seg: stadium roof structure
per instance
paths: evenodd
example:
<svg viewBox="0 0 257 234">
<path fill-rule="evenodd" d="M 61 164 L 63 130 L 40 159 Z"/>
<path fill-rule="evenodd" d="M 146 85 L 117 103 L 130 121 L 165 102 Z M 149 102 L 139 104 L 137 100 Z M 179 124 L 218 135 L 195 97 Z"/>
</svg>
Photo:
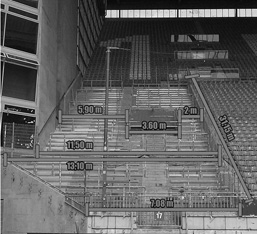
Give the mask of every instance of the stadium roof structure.
<svg viewBox="0 0 257 234">
<path fill-rule="evenodd" d="M 159 1 L 153 0 L 107 0 L 107 10 L 114 10 L 137 9 L 177 9 L 175 8 L 182 9 L 202 9 L 206 8 L 210 9 L 229 8 L 257 8 L 257 0 L 214 0 L 216 1 L 210 0 L 157 0 Z"/>
</svg>

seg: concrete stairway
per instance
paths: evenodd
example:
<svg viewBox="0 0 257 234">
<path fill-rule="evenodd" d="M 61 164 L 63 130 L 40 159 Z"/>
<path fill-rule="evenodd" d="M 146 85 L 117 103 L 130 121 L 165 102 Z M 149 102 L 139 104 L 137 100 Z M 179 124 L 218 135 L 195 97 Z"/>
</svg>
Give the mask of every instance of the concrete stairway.
<svg viewBox="0 0 257 234">
<path fill-rule="evenodd" d="M 181 164 L 169 163 L 167 175 L 169 179 L 169 184 L 170 192 L 176 192 L 182 188 L 187 191 L 196 192 L 206 192 L 209 190 L 216 190 L 219 188 L 218 171 L 218 166 L 214 163 L 184 163 L 182 166 Z"/>
<path fill-rule="evenodd" d="M 94 171 L 86 171 L 86 179 L 84 172 L 78 171 L 67 171 L 67 167 L 66 162 L 71 160 L 63 155 L 63 163 L 54 163 L 22 164 L 22 166 L 65 192 L 71 193 L 78 192 L 83 192 L 84 182 L 86 181 L 87 189 L 93 192 L 101 192 L 101 187 L 103 183 L 103 172 L 102 163 L 94 163 Z M 92 119 L 85 119 L 82 114 L 80 119 L 64 118 L 62 124 L 58 126 L 55 132 L 51 133 L 50 139 L 46 149 L 48 151 L 75 151 L 72 149 L 68 149 L 66 141 L 82 140 L 86 142 L 93 142 L 93 149 L 87 149 L 90 151 L 103 151 L 104 120 Z M 141 184 L 140 177 L 143 176 L 139 165 L 131 169 L 127 163 L 123 163 L 123 165 L 113 163 L 112 165 L 108 165 L 108 172 L 107 179 L 109 191 L 110 192 L 117 190 L 117 188 L 123 188 L 130 189 L 131 192 L 136 191 Z M 108 150 L 111 151 L 137 149 L 134 144 L 138 144 L 137 138 L 130 140 L 130 145 L 126 145 L 125 136 L 124 120 L 112 120 L 108 120 Z M 77 91 L 76 102 L 70 104 L 70 114 L 77 114 L 77 105 L 87 105 L 102 106 L 104 110 L 105 88 L 97 88 L 95 89 L 81 89 Z M 123 93 L 121 89 L 113 89 L 108 92 L 110 97 L 109 104 L 109 114 L 116 114 L 120 112 Z M 129 91 L 127 89 L 124 95 L 129 95 Z M 76 149 L 77 151 L 81 149 Z"/>
<path fill-rule="evenodd" d="M 166 88 L 157 88 L 137 89 L 136 96 L 135 105 L 132 107 L 149 108 L 157 107 L 168 108 L 177 108 L 186 106 L 191 104 L 191 99 L 187 92 L 187 91 L 186 87 L 170 87 Z"/>
<path fill-rule="evenodd" d="M 72 118 L 63 119 L 63 123 L 51 135 L 47 150 L 68 150 L 64 143 L 68 140 L 76 140 L 84 139 L 85 141 L 94 142 L 94 151 L 102 151 L 103 149 L 104 119 L 85 119 L 82 114 L 80 119 L 70 119 Z M 89 89 L 85 88 L 77 91 L 76 101 L 70 103 L 70 114 L 77 114 L 77 105 L 87 105 L 102 106 L 104 114 L 105 102 L 105 89 L 103 88 Z M 124 139 L 125 133 L 124 121 L 120 120 L 116 120 L 110 119 L 108 122 L 108 130 L 109 150 L 119 150 L 122 146 L 119 141 L 120 137 Z M 121 106 L 122 90 L 117 88 L 118 89 L 111 89 L 109 92 L 109 97 L 108 114 L 116 114 L 120 113 Z"/>
<path fill-rule="evenodd" d="M 168 188 L 168 179 L 166 173 L 167 164 L 165 163 L 157 163 L 159 164 L 153 163 L 146 163 L 145 166 L 144 171 L 145 169 L 145 176 L 143 179 L 143 186 L 145 186 L 147 195 L 153 194 L 157 194 L 159 193 L 164 194 L 168 194 L 169 189 Z"/>
<path fill-rule="evenodd" d="M 210 165 L 198 163 L 193 165 L 160 163 L 142 163 L 138 164 L 118 163 L 107 164 L 107 184 L 108 193 L 121 195 L 125 192 L 132 192 L 143 193 L 147 196 L 157 194 L 155 193 L 169 194 L 174 191 L 177 192 L 181 187 L 205 191 L 209 190 L 210 186 L 217 187 L 217 173 L 215 165 Z M 187 120 L 183 120 L 182 135 L 182 139 L 178 139 L 177 136 L 169 135 L 165 134 L 161 135 L 131 135 L 129 141 L 125 139 L 125 125 L 124 120 L 108 120 L 108 151 L 142 151 L 142 155 L 147 155 L 147 151 L 208 151 L 208 143 L 207 134 L 203 131 L 199 122 L 193 119 Z M 191 106 L 191 99 L 187 92 L 186 88 L 146 89 L 137 89 L 125 88 L 124 90 L 118 89 L 110 90 L 109 114 L 124 113 L 125 109 L 137 109 L 145 111 L 154 108 L 156 118 L 163 118 L 158 115 L 163 109 L 175 111 L 176 108 L 181 108 L 185 105 Z M 81 171 L 67 171 L 67 167 L 66 162 L 71 159 L 63 156 L 63 163 L 37 163 L 23 164 L 22 166 L 63 191 L 71 194 L 76 192 L 80 193 L 84 191 L 84 183 L 86 183 L 87 191 L 92 193 L 96 193 L 101 195 L 103 182 L 103 163 L 94 163 L 94 169 L 85 173 Z M 64 118 L 62 123 L 51 135 L 48 146 L 45 150 L 52 151 L 75 151 L 72 149 L 67 149 L 66 141 L 81 140 L 88 142 L 93 142 L 95 148 L 87 150 L 96 151 L 103 151 L 103 141 L 104 121 L 95 119 L 85 119 L 82 114 L 80 119 Z M 104 107 L 104 88 L 98 88 L 96 89 L 80 89 L 77 93 L 76 102 L 70 104 L 70 114 L 77 114 L 77 105 L 92 105 Z M 164 116 L 163 119 L 167 120 L 171 117 Z M 151 157 L 159 157 L 156 154 Z M 77 200 L 83 202 L 79 197 Z M 145 220 L 146 225 L 149 221 Z"/>
<path fill-rule="evenodd" d="M 148 227 L 148 228 L 141 229 L 141 228 L 138 229 L 134 231 L 133 230 L 131 234 L 158 234 L 156 233 L 163 234 L 187 234 L 186 230 L 178 229 L 156 229 Z"/>
<path fill-rule="evenodd" d="M 165 135 L 146 135 L 146 150 L 149 151 L 165 151 Z"/>
<path fill-rule="evenodd" d="M 171 135 L 166 135 L 166 150 L 169 151 L 206 151 L 209 149 L 208 142 L 209 138 L 207 133 L 203 131 L 200 124 L 198 120 L 188 119 L 187 120 L 183 120 L 182 125 L 182 139 L 178 139 L 177 136 Z"/>
<path fill-rule="evenodd" d="M 92 89 L 90 88 L 85 88 L 77 90 L 76 97 L 76 101 L 70 103 L 69 113 L 72 114 L 77 114 L 77 105 L 87 105 L 102 106 L 104 110 L 105 106 L 105 88 L 98 88 L 100 87 Z M 113 88 L 109 90 L 109 97 L 108 110 L 109 114 L 116 114 L 120 112 L 121 103 L 122 97 L 123 92 L 121 88 Z"/>
</svg>

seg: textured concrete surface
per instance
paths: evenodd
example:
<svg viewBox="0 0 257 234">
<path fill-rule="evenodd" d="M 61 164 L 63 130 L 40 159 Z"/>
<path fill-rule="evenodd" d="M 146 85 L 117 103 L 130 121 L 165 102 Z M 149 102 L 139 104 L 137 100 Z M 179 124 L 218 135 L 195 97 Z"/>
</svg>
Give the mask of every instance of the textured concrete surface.
<svg viewBox="0 0 257 234">
<path fill-rule="evenodd" d="M 216 217 L 214 214 L 213 217 L 212 217 L 205 216 L 201 216 L 198 214 L 200 216 L 196 216 L 197 214 L 197 212 L 194 217 L 188 217 L 187 220 L 187 228 L 190 230 L 202 230 L 209 231 L 214 230 L 218 231 L 227 230 L 231 230 L 240 231 L 239 233 L 246 231 L 255 230 L 256 234 L 257 232 L 257 219 L 252 217 L 236 217 L 231 216 L 231 214 L 227 216 L 227 215 L 220 213 L 220 217 Z M 185 217 L 184 219 L 184 226 L 185 224 Z M 186 226 L 183 227 L 186 228 Z"/>
<path fill-rule="evenodd" d="M 39 132 L 50 114 L 56 105 L 56 83 L 58 63 L 57 59 L 57 31 L 58 23 L 57 19 L 58 13 L 58 1 L 42 1 L 42 5 L 40 18 L 39 33 L 39 62 L 40 64 L 38 74 L 38 98 L 39 116 L 37 120 L 38 122 Z M 54 122 L 47 127 L 53 130 L 54 126 Z M 45 141 L 46 136 L 42 136 L 42 141 Z"/>
<path fill-rule="evenodd" d="M 38 102 L 39 110 L 38 126 L 40 131 L 60 99 L 70 84 L 77 74 L 76 61 L 76 43 L 77 11 L 77 1 L 69 0 L 63 1 L 59 0 L 57 1 L 42 1 L 41 16 L 41 21 L 39 29 L 41 37 L 40 43 L 39 56 L 40 63 L 39 70 Z M 44 130 L 43 134 L 40 137 L 40 143 L 43 147 L 49 138 L 50 132 L 53 132 L 55 128 L 55 116 L 54 116 Z"/>
<path fill-rule="evenodd" d="M 87 232 L 87 221 L 83 214 L 80 213 L 71 207 L 65 204 L 65 199 L 64 195 L 58 192 L 58 190 L 51 188 L 35 177 L 33 177 L 21 170 L 9 164 L 7 168 L 2 168 L 1 178 L 2 176 L 2 188 L 1 195 L 4 200 L 3 219 L 3 234 L 26 234 L 30 232 L 40 233 L 66 233 L 68 232 L 73 233 L 76 229 L 76 224 L 80 231 L 81 232 Z"/>
</svg>

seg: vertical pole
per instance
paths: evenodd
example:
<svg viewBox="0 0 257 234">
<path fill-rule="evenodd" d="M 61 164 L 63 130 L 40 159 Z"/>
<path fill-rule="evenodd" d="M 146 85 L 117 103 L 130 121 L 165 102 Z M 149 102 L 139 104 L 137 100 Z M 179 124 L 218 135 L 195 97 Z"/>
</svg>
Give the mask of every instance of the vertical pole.
<svg viewBox="0 0 257 234">
<path fill-rule="evenodd" d="M 126 197 L 125 188 L 123 188 L 123 196 L 122 203 L 122 207 L 125 208 L 126 201 Z"/>
<path fill-rule="evenodd" d="M 222 167 L 222 148 L 221 144 L 218 144 L 218 166 L 221 167 Z"/>
<path fill-rule="evenodd" d="M 200 108 L 200 122 L 203 123 L 204 119 L 204 109 L 202 108 Z"/>
<path fill-rule="evenodd" d="M 131 234 L 133 231 L 133 212 L 130 213 L 131 217 L 130 215 L 131 227 Z"/>
<path fill-rule="evenodd" d="M 125 139 L 129 139 L 129 111 L 127 108 L 125 111 Z"/>
<path fill-rule="evenodd" d="M 157 67 L 155 67 L 156 73 L 156 86 L 158 82 L 157 81 Z"/>
<path fill-rule="evenodd" d="M 12 126 L 12 138 L 11 145 L 11 149 L 14 149 L 14 127 L 15 125 L 13 121 Z"/>
<path fill-rule="evenodd" d="M 59 188 L 61 191 L 62 177 L 62 170 L 61 161 L 59 164 Z"/>
<path fill-rule="evenodd" d="M 34 133 L 33 140 L 33 150 L 35 151 L 37 141 L 38 135 L 37 126 L 35 125 Z"/>
<path fill-rule="evenodd" d="M 177 122 L 178 126 L 178 139 L 182 139 L 182 109 L 178 109 L 178 124 Z"/>
<path fill-rule="evenodd" d="M 106 82 L 105 101 L 105 115 L 108 115 L 108 109 L 109 87 L 110 69 L 110 53 L 111 51 L 109 47 L 107 47 L 107 52 L 106 50 L 107 56 L 107 67 Z M 103 180 L 102 197 L 103 207 L 106 207 L 107 202 L 106 197 L 107 178 L 107 162 L 103 162 Z M 104 151 L 108 151 L 108 118 L 104 119 Z"/>
<path fill-rule="evenodd" d="M 86 184 L 86 171 L 84 168 L 84 205 L 86 208 L 86 191 L 87 193 Z"/>
<path fill-rule="evenodd" d="M 241 200 L 238 204 L 238 216 L 241 217 L 242 217 L 242 205 Z"/>
<path fill-rule="evenodd" d="M 58 123 L 59 125 L 62 124 L 62 110 L 58 110 Z"/>
<path fill-rule="evenodd" d="M 64 111 L 64 114 L 67 114 L 66 112 L 66 95 L 65 94 L 63 99 L 63 111 Z M 73 101 L 73 95 L 72 95 L 72 101 Z M 73 103 L 75 105 L 75 104 Z M 68 108 L 68 109 L 70 109 Z M 68 114 L 70 114 L 68 113 Z"/>
<path fill-rule="evenodd" d="M 35 156 L 37 159 L 40 158 L 40 145 L 37 143 L 36 142 L 35 149 Z"/>
<path fill-rule="evenodd" d="M 107 68 L 106 83 L 105 100 L 105 115 L 108 115 L 108 108 L 109 88 L 109 84 L 110 68 L 110 53 L 111 51 L 109 47 L 107 47 Z M 104 151 L 107 151 L 108 131 L 108 118 L 104 119 Z"/>
<path fill-rule="evenodd" d="M 7 132 L 7 125 L 4 125 L 4 150 L 6 147 L 6 142 L 7 136 L 6 138 Z"/>
<path fill-rule="evenodd" d="M 12 136 L 11 149 L 12 150 L 11 153 L 11 157 L 13 157 L 14 143 L 14 132 L 15 134 L 14 130 L 15 124 L 13 121 L 12 128 Z"/>
<path fill-rule="evenodd" d="M 88 217 L 89 215 L 89 204 L 90 203 L 86 202 L 85 207 L 85 216 Z"/>
<path fill-rule="evenodd" d="M 8 163 L 8 156 L 7 152 L 4 152 L 3 157 L 4 155 L 3 160 L 3 166 L 6 167 L 7 167 Z"/>
</svg>

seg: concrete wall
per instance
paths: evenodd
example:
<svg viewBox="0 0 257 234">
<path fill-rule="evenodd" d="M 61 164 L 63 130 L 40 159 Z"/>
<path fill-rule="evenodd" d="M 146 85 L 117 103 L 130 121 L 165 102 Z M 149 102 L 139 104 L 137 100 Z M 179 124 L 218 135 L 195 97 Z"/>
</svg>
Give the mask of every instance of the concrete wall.
<svg viewBox="0 0 257 234">
<path fill-rule="evenodd" d="M 39 44 L 40 42 L 39 55 L 40 65 L 39 70 L 38 107 L 39 109 L 38 124 L 39 133 L 60 99 L 78 72 L 76 65 L 76 42 L 77 32 L 76 34 L 77 26 L 77 1 L 71 0 L 54 0 L 56 1 L 49 0 L 41 1 L 40 16 L 40 24 L 39 31 L 40 37 Z M 41 147 L 45 145 L 49 138 L 49 134 L 55 130 L 55 115 L 53 115 L 50 122 L 44 129 L 40 137 L 40 141 Z"/>
<path fill-rule="evenodd" d="M 4 206 L 3 213 L 3 234 L 26 234 L 30 232 L 68 233 L 74 233 L 77 229 L 83 233 L 106 233 L 110 234 L 131 233 L 146 233 L 150 234 L 157 233 L 165 233 L 162 229 L 136 230 L 136 218 L 133 214 L 132 218 L 128 213 L 91 213 L 89 218 L 85 218 L 84 215 L 65 203 L 65 197 L 56 189 L 52 188 L 37 178 L 32 176 L 20 169 L 10 164 L 5 168 L 1 167 L 2 189 L 1 194 Z M 218 213 L 213 212 L 211 218 L 209 213 L 188 213 L 187 223 L 183 218 L 183 233 L 188 228 L 188 234 L 253 234 L 257 233 L 257 218 L 250 217 L 246 218 L 238 218 L 235 213 Z M 171 231 L 167 233 L 176 233 Z"/>
<path fill-rule="evenodd" d="M 57 99 L 59 100 L 77 74 L 78 72 L 76 65 L 77 32 L 77 1 L 71 0 L 58 0 L 58 37 L 57 41 L 58 61 L 57 91 Z"/>
<path fill-rule="evenodd" d="M 136 216 L 134 214 L 131 218 L 131 214 L 128 212 L 129 213 L 119 212 L 107 212 L 101 213 L 103 212 L 98 212 L 95 214 L 90 213 L 92 214 L 88 221 L 88 232 L 93 233 L 100 233 L 117 234 L 121 233 L 125 234 L 126 233 L 131 233 L 131 231 L 136 229 L 136 223 L 135 225 L 136 220 Z"/>
<path fill-rule="evenodd" d="M 39 65 L 38 104 L 39 109 L 38 122 L 38 130 L 40 131 L 56 104 L 56 83 L 58 63 L 57 54 L 57 27 L 58 23 L 57 19 L 58 13 L 58 1 L 53 1 L 47 0 L 45 1 L 41 1 L 42 6 L 40 10 L 39 38 L 39 59 L 40 67 Z M 54 122 L 52 125 L 47 127 L 53 128 Z"/>
<path fill-rule="evenodd" d="M 6 168 L 2 167 L 1 174 L 2 187 L 1 196 L 3 200 L 3 233 L 8 234 L 46 233 L 77 233 L 77 229 L 81 233 L 105 233 L 112 234 L 130 233 L 131 227 L 136 228 L 135 222 L 136 218 L 135 216 L 131 217 L 129 213 L 105 213 L 99 212 L 95 214 L 91 213 L 89 218 L 84 217 L 84 215 L 65 203 L 65 196 L 57 190 L 44 183 L 36 177 L 30 175 L 21 169 L 9 164 Z"/>
<path fill-rule="evenodd" d="M 3 234 L 26 234 L 31 232 L 40 233 L 76 233 L 76 225 L 80 232 L 87 233 L 87 220 L 84 215 L 78 212 L 73 208 L 65 204 L 65 197 L 56 190 L 46 185 L 36 178 L 13 166 L 10 163 L 7 168 L 2 168 L 1 172 L 2 182 L 2 199 L 4 199 L 3 220 Z"/>
<path fill-rule="evenodd" d="M 257 233 L 257 217 L 238 217 L 236 213 L 229 212 L 223 213 L 217 212 L 213 212 L 211 217 L 209 213 L 189 213 L 187 219 L 183 218 L 183 229 L 192 230 L 188 233 L 192 233 L 199 234 L 204 233 L 208 234 L 215 233 L 220 234 L 224 233 L 229 234 L 229 233 L 234 234 L 239 233 L 237 234 L 242 234 L 246 233 L 250 234 Z"/>
</svg>

